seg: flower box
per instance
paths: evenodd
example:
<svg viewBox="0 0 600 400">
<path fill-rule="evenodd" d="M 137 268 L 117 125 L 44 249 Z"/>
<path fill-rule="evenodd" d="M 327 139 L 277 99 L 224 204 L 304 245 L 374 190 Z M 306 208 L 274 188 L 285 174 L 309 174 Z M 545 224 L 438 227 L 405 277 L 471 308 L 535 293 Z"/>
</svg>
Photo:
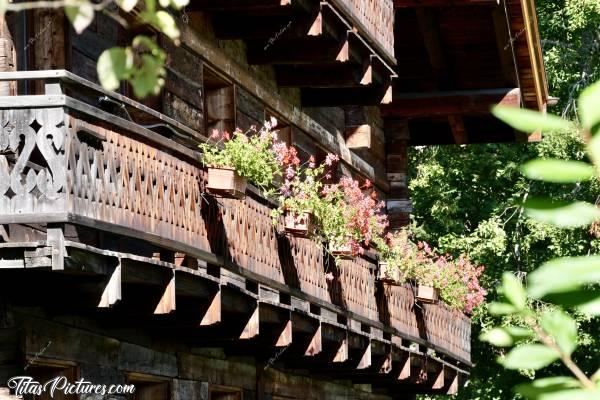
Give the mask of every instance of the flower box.
<svg viewBox="0 0 600 400">
<path fill-rule="evenodd" d="M 354 258 L 351 246 L 346 244 L 347 245 L 330 245 L 329 247 L 329 251 L 332 256 L 344 259 L 352 259 Z"/>
<path fill-rule="evenodd" d="M 438 290 L 431 286 L 423 285 L 419 284 L 417 287 L 416 299 L 424 303 L 436 303 L 438 300 Z"/>
<path fill-rule="evenodd" d="M 313 218 L 311 213 L 307 212 L 298 213 L 292 211 L 286 210 L 284 216 L 284 227 L 285 231 L 292 234 L 296 236 L 305 237 L 310 235 L 314 230 Z"/>
<path fill-rule="evenodd" d="M 209 193 L 223 197 L 226 197 L 240 199 L 244 198 L 247 184 L 247 180 L 238 174 L 235 169 L 228 167 L 208 167 L 208 182 L 206 188 Z"/>
</svg>

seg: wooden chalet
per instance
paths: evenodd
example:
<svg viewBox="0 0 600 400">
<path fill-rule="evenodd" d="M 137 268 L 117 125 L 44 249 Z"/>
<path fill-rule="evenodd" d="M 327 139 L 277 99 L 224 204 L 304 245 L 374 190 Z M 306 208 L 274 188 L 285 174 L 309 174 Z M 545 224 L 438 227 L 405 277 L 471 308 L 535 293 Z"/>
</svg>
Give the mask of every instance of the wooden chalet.
<svg viewBox="0 0 600 400">
<path fill-rule="evenodd" d="M 30 375 L 42 382 L 60 373 L 72 380 L 82 377 L 97 384 L 134 383 L 138 389 L 132 399 L 170 400 L 281 399 L 413 399 L 416 393 L 455 394 L 468 378 L 470 367 L 470 319 L 440 304 L 416 304 L 411 288 L 378 282 L 375 254 L 335 264 L 314 241 L 281 235 L 268 216 L 273 206 L 250 186 L 245 200 L 218 199 L 204 194 L 206 175 L 197 146 L 212 129 L 247 128 L 273 115 L 279 119 L 280 136 L 301 150 L 302 156 L 340 154 L 339 174 L 371 179 L 387 201 L 393 228 L 405 225 L 411 207 L 406 185 L 407 146 L 523 141 L 527 139 L 489 116 L 490 105 L 506 104 L 544 110 L 548 98 L 533 0 L 193 0 L 178 16 L 182 34 L 179 48 L 157 35 L 168 56 L 166 86 L 159 96 L 137 101 L 126 83 L 115 93 L 98 86 L 95 63 L 103 49 L 128 43 L 133 34 L 100 13 L 83 34 L 77 36 L 60 11 L 37 10 L 5 15 L 0 28 L 0 388 L 10 376 Z"/>
</svg>

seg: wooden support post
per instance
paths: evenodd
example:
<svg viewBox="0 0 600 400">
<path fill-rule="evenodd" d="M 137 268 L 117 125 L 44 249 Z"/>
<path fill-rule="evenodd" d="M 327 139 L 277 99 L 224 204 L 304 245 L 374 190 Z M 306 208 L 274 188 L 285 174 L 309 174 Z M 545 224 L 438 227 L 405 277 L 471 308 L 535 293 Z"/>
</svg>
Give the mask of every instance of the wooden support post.
<svg viewBox="0 0 600 400">
<path fill-rule="evenodd" d="M 64 270 L 64 259 L 67 254 L 64 236 L 62 227 L 56 227 L 50 228 L 50 226 L 47 230 L 47 243 L 52 249 L 52 270 Z"/>
<path fill-rule="evenodd" d="M 164 314 L 168 314 L 176 310 L 176 287 L 175 274 L 173 270 L 173 275 L 171 279 L 167 284 L 164 290 L 164 292 L 158 304 L 155 309 L 154 313 L 159 315 Z"/>
<path fill-rule="evenodd" d="M 408 144 L 410 136 L 408 124 L 406 120 L 387 120 L 385 128 L 385 137 L 387 153 L 386 157 L 387 165 L 387 176 L 390 187 L 390 191 L 387 202 L 387 210 L 389 217 L 391 231 L 405 227 L 409 222 L 409 215 L 412 210 L 410 201 L 408 197 L 407 181 L 408 163 Z"/>
<path fill-rule="evenodd" d="M 107 284 L 104 289 L 99 303 L 98 304 L 98 308 L 108 308 L 114 306 L 118 302 L 122 300 L 122 268 L 120 262 L 115 268 L 110 276 Z"/>
</svg>

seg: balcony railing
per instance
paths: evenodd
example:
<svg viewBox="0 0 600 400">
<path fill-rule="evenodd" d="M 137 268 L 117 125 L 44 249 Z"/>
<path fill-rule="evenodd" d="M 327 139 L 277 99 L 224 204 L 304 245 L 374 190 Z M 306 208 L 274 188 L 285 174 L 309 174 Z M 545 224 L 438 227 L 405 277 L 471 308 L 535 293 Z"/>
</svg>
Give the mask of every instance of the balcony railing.
<svg viewBox="0 0 600 400">
<path fill-rule="evenodd" d="M 44 79 L 51 95 L 0 97 L 0 224 L 43 224 L 70 223 L 138 239 L 246 274 L 266 285 L 272 286 L 378 329 L 389 335 L 433 349 L 439 355 L 470 365 L 470 320 L 442 305 L 416 305 L 410 287 L 378 284 L 375 279 L 377 265 L 374 259 L 366 257 L 342 261 L 337 265 L 325 255 L 321 245 L 311 240 L 281 235 L 282 225 L 273 227 L 270 212 L 273 206 L 251 189 L 244 200 L 216 199 L 203 195 L 206 176 L 195 148 L 184 144 L 202 135 L 187 136 L 187 129 L 174 121 L 119 95 L 103 91 L 100 87 L 64 71 L 39 71 L 18 73 L 0 73 L 0 80 Z M 177 141 L 67 95 L 56 91 L 59 81 L 63 89 L 107 95 L 160 118 L 176 132 Z M 334 280 L 326 280 L 327 273 L 333 274 Z"/>
</svg>

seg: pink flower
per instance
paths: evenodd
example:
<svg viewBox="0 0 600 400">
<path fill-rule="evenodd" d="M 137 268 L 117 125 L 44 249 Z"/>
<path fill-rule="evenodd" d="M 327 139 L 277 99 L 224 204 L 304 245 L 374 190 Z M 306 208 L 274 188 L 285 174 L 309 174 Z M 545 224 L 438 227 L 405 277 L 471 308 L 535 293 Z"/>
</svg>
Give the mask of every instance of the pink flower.
<svg viewBox="0 0 600 400">
<path fill-rule="evenodd" d="M 278 123 L 277 119 L 275 117 L 271 116 L 270 118 L 270 122 L 271 128 L 276 128 Z"/>
<path fill-rule="evenodd" d="M 325 159 L 325 163 L 328 167 L 329 166 L 333 165 L 333 163 L 338 161 L 339 160 L 339 156 L 335 154 L 330 153 L 328 153 Z"/>
<path fill-rule="evenodd" d="M 334 276 L 333 273 L 329 272 L 325 274 L 325 279 L 328 281 L 332 281 L 334 280 Z"/>
<path fill-rule="evenodd" d="M 213 139 L 217 139 L 220 135 L 219 131 L 217 129 L 213 129 L 210 137 Z"/>
<path fill-rule="evenodd" d="M 309 168 L 315 168 L 315 158 L 312 154 L 309 159 Z"/>
</svg>

